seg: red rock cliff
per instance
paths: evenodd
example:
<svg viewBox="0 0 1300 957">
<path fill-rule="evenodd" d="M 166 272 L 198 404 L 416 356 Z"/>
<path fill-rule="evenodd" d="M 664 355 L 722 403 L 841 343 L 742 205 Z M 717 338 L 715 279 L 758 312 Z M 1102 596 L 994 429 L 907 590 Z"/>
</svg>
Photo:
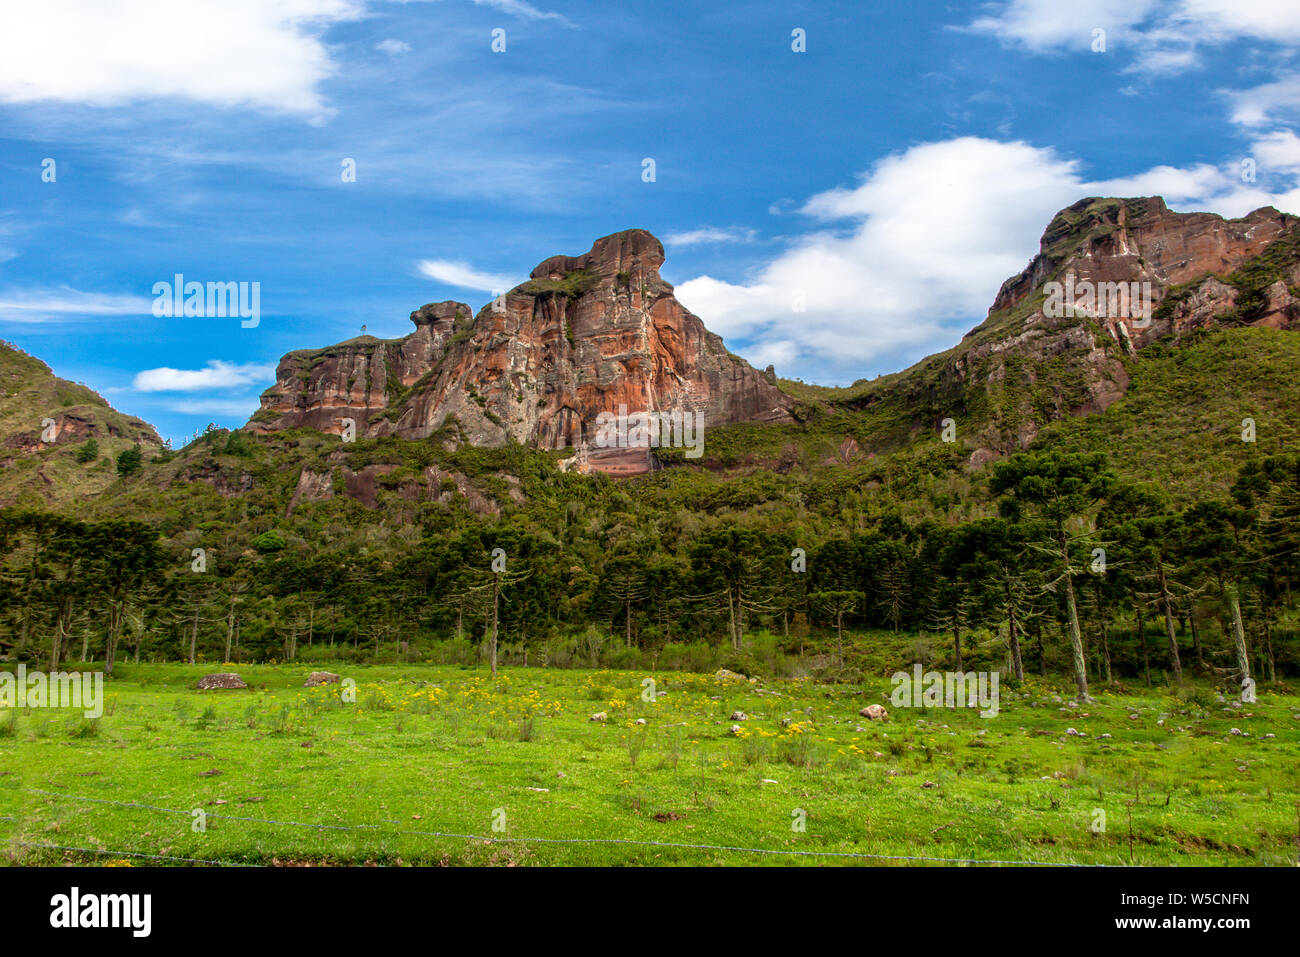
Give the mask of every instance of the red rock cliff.
<svg viewBox="0 0 1300 957">
<path fill-rule="evenodd" d="M 475 318 L 466 304 L 450 302 L 427 305 L 411 315 L 417 331 L 398 341 L 364 336 L 319 350 L 288 353 L 278 365 L 276 385 L 262 395 L 262 407 L 247 427 L 259 432 L 302 426 L 339 433 L 342 418 L 355 419 L 358 435 L 395 435 L 415 439 L 427 437 L 454 416 L 474 444 L 499 445 L 509 439 L 543 448 L 577 447 L 592 440 L 596 417 L 603 412 L 674 411 L 703 412 L 705 427 L 740 421 L 787 421 L 792 403 L 768 376 L 727 351 L 721 339 L 675 299 L 672 286 L 658 276 L 664 257 L 662 244 L 646 230 L 633 229 L 599 239 L 585 256 L 551 256 L 536 267 L 529 280 L 481 309 Z"/>
</svg>

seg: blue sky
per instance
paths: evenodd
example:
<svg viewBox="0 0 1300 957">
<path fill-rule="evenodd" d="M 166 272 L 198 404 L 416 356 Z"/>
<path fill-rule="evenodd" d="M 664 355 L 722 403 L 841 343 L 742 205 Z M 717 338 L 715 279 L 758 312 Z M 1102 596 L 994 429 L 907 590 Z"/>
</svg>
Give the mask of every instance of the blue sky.
<svg viewBox="0 0 1300 957">
<path fill-rule="evenodd" d="M 391 338 L 410 332 L 409 312 L 428 302 L 456 298 L 477 307 L 552 253 L 581 254 L 596 237 L 636 225 L 666 242 L 665 278 L 731 349 L 784 375 L 835 385 L 896 370 L 955 341 L 982 318 L 1000 283 L 1027 263 L 1051 214 L 1084 195 L 1164 195 L 1173 208 L 1239 215 L 1268 203 L 1300 214 L 1300 5 L 1291 0 L 1014 0 L 990 3 L 733 3 L 475 0 L 51 0 L 0 5 L 0 334 L 179 441 L 211 421 L 232 428 L 247 421 L 281 354 L 368 333 Z M 261 321 L 153 316 L 153 285 L 179 272 L 189 280 L 261 283 Z M 643 159 L 655 160 L 655 182 L 642 181 Z M 493 30 L 505 30 L 505 52 L 493 52 Z M 341 177 L 343 160 L 355 160 L 355 183 Z M 806 51 L 792 50 L 794 29 L 805 31 Z M 54 159 L 54 182 L 42 180 L 43 160 Z"/>
</svg>

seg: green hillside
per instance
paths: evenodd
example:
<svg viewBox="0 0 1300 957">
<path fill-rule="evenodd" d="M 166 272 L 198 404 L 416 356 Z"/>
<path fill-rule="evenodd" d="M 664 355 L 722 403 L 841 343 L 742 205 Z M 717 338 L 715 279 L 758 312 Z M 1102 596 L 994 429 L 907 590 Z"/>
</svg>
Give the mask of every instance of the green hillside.
<svg viewBox="0 0 1300 957">
<path fill-rule="evenodd" d="M 85 386 L 56 377 L 46 364 L 9 344 L 0 341 L 0 505 L 74 507 L 108 488 L 117 478 L 116 457 L 136 445 L 148 451 L 160 448 L 162 443 L 152 425 L 114 410 L 101 396 Z M 40 441 L 51 419 L 56 436 L 52 444 Z"/>
</svg>

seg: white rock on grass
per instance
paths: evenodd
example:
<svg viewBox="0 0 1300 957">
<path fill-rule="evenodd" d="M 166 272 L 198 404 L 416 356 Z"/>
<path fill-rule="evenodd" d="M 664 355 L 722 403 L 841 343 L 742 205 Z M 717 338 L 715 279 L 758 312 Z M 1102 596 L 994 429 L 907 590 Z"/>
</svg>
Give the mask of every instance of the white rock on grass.
<svg viewBox="0 0 1300 957">
<path fill-rule="evenodd" d="M 228 690 L 239 689 L 247 689 L 247 685 L 237 673 L 216 673 L 207 675 L 200 679 L 197 685 L 198 690 L 211 690 L 224 689 Z"/>
</svg>

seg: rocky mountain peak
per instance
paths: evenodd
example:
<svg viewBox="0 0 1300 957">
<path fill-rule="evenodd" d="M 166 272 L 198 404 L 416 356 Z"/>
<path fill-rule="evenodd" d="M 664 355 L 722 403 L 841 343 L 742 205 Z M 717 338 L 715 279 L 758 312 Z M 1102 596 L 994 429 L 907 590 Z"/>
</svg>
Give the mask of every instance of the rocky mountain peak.
<svg viewBox="0 0 1300 957">
<path fill-rule="evenodd" d="M 410 318 L 417 328 L 428 326 L 436 327 L 453 325 L 458 318 L 469 318 L 474 313 L 468 304 L 456 301 L 445 301 L 436 303 L 430 303 L 411 313 Z"/>
<path fill-rule="evenodd" d="M 472 319 L 468 305 L 452 301 L 428 304 L 410 314 L 417 330 L 400 340 L 358 339 L 317 350 L 288 353 L 277 367 L 277 385 L 262 395 L 262 407 L 247 426 L 257 432 L 304 426 L 337 433 L 344 418 L 353 419 L 360 434 L 425 439 L 453 417 L 471 443 L 492 446 L 511 441 L 553 449 L 591 446 L 600 414 L 687 413 L 702 415 L 705 428 L 741 421 L 789 421 L 793 402 L 776 386 L 774 373 L 761 373 L 728 351 L 720 338 L 677 301 L 657 272 L 665 259 L 662 243 L 645 229 L 631 229 L 600 238 L 581 256 L 552 256 L 539 263 L 527 281 L 482 307 Z M 654 467 L 649 450 L 591 450 L 580 458 L 583 467 L 625 475 Z"/>
<path fill-rule="evenodd" d="M 1161 196 L 1122 199 L 1091 197 L 1082 199 L 1057 213 L 1042 234 L 1039 252 L 1022 273 L 1005 281 L 990 310 L 990 315 L 1011 308 L 1050 281 L 1072 271 L 1076 281 L 1103 282 L 1150 282 L 1153 298 L 1160 301 L 1171 287 L 1215 274 L 1231 272 L 1244 260 L 1261 253 L 1268 245 L 1300 224 L 1300 219 L 1270 207 L 1259 208 L 1243 218 L 1228 219 L 1213 213 L 1178 213 L 1170 210 Z"/>
<path fill-rule="evenodd" d="M 637 228 L 627 230 L 598 239 L 588 253 L 577 257 L 553 256 L 541 262 L 530 274 L 530 278 L 558 280 L 572 273 L 586 270 L 605 280 L 615 280 L 621 276 L 638 281 L 648 279 L 659 280 L 658 270 L 665 260 L 663 244 L 647 230 Z"/>
</svg>

